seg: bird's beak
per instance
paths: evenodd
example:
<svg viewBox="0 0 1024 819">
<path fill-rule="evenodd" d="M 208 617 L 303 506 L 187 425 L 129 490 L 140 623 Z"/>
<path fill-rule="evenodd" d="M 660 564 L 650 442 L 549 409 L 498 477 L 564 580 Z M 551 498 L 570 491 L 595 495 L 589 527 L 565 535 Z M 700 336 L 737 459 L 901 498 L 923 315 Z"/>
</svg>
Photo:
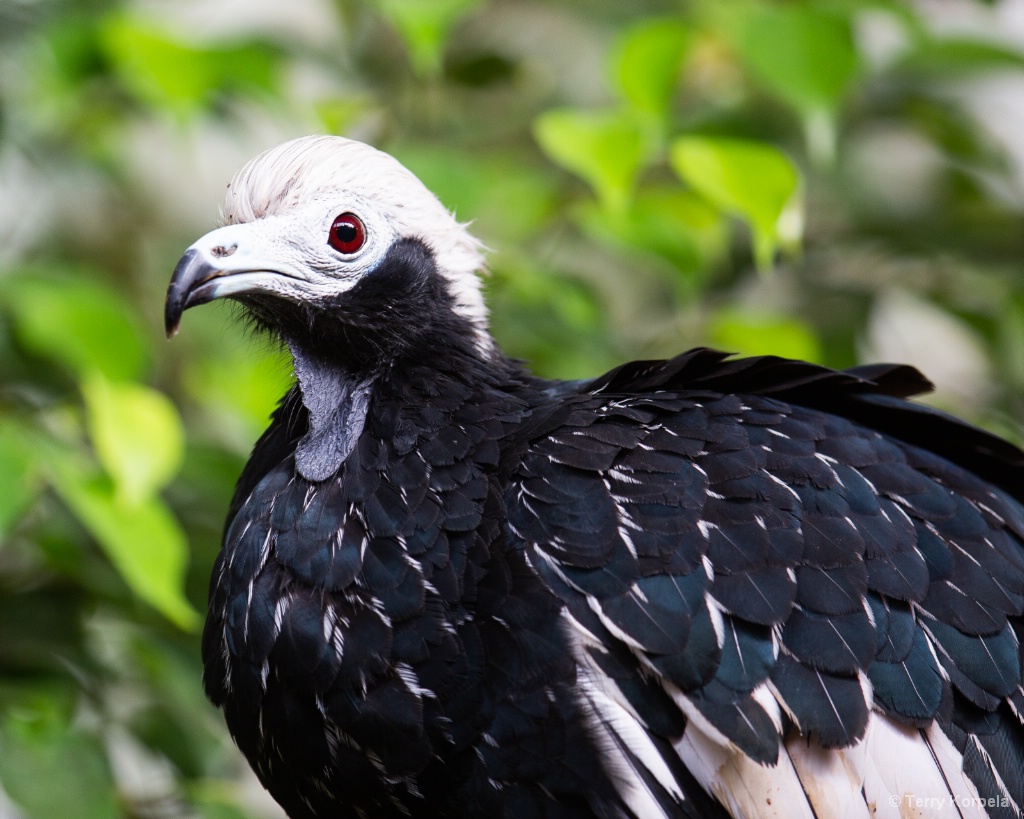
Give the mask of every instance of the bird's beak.
<svg viewBox="0 0 1024 819">
<path fill-rule="evenodd" d="M 210 301 L 215 298 L 215 278 L 224 274 L 204 253 L 191 246 L 177 263 L 167 293 L 165 303 L 165 328 L 168 339 L 177 333 L 183 312 L 190 307 Z"/>
<path fill-rule="evenodd" d="M 187 249 L 176 265 L 166 296 L 165 307 L 165 329 L 169 339 L 177 333 L 182 315 L 185 310 L 220 298 L 262 291 L 277 291 L 282 278 L 293 279 L 302 277 L 274 258 L 272 251 L 247 224 L 224 226 L 207 234 Z"/>
</svg>

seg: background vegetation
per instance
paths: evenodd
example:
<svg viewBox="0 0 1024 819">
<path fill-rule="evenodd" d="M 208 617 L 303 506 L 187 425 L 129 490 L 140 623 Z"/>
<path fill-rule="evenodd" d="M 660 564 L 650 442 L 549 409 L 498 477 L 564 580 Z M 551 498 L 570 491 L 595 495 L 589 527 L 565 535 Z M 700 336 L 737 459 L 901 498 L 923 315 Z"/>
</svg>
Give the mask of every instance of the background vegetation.
<svg viewBox="0 0 1024 819">
<path fill-rule="evenodd" d="M 1024 413 L 1024 230 L 1024 13 L 1021 3 L 719 0 L 337 0 L 1 0 L 0 5 L 0 795 L 2 817 L 274 817 L 201 692 L 198 637 L 208 575 L 233 482 L 288 377 L 287 360 L 241 332 L 221 304 L 188 314 L 179 340 L 165 344 L 161 326 L 163 290 L 180 251 L 215 224 L 222 188 L 234 170 L 257 151 L 304 132 L 336 132 L 368 140 L 406 161 L 492 248 L 488 288 L 494 331 L 505 348 L 548 376 L 584 377 L 631 357 L 665 356 L 697 344 L 802 357 L 841 367 L 877 358 L 912 360 L 938 381 L 938 403 L 1018 440 Z"/>
</svg>

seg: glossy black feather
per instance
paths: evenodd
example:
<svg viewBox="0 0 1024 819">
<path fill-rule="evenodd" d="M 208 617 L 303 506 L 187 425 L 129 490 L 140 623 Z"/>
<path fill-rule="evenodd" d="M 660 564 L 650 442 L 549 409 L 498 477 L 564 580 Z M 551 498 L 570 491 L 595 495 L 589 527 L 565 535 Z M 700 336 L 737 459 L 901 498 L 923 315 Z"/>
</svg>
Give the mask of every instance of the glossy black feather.
<svg viewBox="0 0 1024 819">
<path fill-rule="evenodd" d="M 841 372 L 770 357 L 738 359 L 700 348 L 667 361 L 630 362 L 591 382 L 542 382 L 474 340 L 423 245 L 404 240 L 380 267 L 343 297 L 316 306 L 253 302 L 256 318 L 285 336 L 295 355 L 321 357 L 315 372 L 338 372 L 340 396 L 368 384 L 366 417 L 334 474 L 311 480 L 295 462 L 312 425 L 299 387 L 286 395 L 239 481 L 213 577 L 203 648 L 206 687 L 260 778 L 291 816 L 633 816 L 624 777 L 668 816 L 725 815 L 672 748 L 696 721 L 758 763 L 773 764 L 790 732 L 799 730 L 829 749 L 850 746 L 864 737 L 872 707 L 909 726 L 941 725 L 964 756 L 964 769 L 983 795 L 1010 795 L 1023 805 L 1021 622 L 1024 606 L 1024 456 L 1015 448 L 948 416 L 904 401 L 928 383 L 911 368 L 884 365 Z M 624 713 L 650 741 L 639 748 L 620 727 Z M 774 697 L 782 704 L 781 725 L 764 707 Z M 654 771 L 670 771 L 669 786 Z"/>
</svg>

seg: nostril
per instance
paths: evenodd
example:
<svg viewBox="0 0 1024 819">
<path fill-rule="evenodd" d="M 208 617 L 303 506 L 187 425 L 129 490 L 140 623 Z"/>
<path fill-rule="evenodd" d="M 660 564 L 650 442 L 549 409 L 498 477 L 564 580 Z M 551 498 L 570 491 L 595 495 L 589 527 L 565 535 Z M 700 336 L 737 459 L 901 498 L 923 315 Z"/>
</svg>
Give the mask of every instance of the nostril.
<svg viewBox="0 0 1024 819">
<path fill-rule="evenodd" d="M 214 257 L 221 258 L 232 255 L 237 249 L 238 245 L 236 243 L 229 246 L 219 245 L 212 248 L 211 253 Z"/>
</svg>

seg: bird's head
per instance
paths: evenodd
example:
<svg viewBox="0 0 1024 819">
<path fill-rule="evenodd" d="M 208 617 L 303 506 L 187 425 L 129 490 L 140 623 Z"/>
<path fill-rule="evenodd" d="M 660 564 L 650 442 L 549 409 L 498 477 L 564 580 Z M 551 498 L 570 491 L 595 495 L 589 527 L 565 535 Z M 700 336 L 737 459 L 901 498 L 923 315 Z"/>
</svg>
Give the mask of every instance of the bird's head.
<svg viewBox="0 0 1024 819">
<path fill-rule="evenodd" d="M 167 295 L 165 317 L 168 336 L 175 334 L 185 309 L 228 296 L 244 305 L 258 324 L 294 344 L 345 347 L 361 344 L 386 356 L 391 346 L 413 343 L 423 328 L 442 317 L 484 352 L 490 345 L 478 273 L 483 265 L 481 245 L 415 176 L 390 155 L 358 142 L 330 135 L 295 139 L 261 154 L 242 168 L 229 185 L 221 226 L 191 245 L 177 264 Z"/>
</svg>

